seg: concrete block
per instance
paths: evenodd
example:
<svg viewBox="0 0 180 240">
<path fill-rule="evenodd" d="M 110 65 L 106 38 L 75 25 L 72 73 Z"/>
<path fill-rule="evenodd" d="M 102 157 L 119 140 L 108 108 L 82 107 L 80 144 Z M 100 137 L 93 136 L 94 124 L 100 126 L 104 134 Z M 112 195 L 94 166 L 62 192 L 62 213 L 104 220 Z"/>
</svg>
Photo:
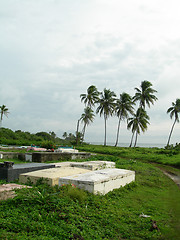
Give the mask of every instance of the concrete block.
<svg viewBox="0 0 180 240">
<path fill-rule="evenodd" d="M 64 184 L 73 184 L 80 188 L 95 194 L 99 194 L 98 193 L 103 195 L 114 189 L 116 189 L 124 186 L 135 180 L 135 172 L 133 171 L 122 169 L 118 169 L 116 168 L 112 169 L 108 168 L 110 169 L 106 169 L 88 172 L 83 174 L 79 174 L 71 176 L 68 176 L 59 178 L 59 186 L 63 185 Z"/>
<path fill-rule="evenodd" d="M 109 168 L 115 168 L 115 164 L 114 162 L 104 161 L 89 161 L 85 162 L 74 162 L 70 164 L 70 166 L 75 167 L 77 167 L 91 170 L 92 171 L 104 169 Z"/>
<path fill-rule="evenodd" d="M 76 149 L 70 148 L 59 148 L 54 151 L 56 152 L 60 152 L 65 153 L 63 152 L 72 153 L 76 153 L 80 152 Z"/>
<path fill-rule="evenodd" d="M 93 171 L 107 168 L 115 168 L 115 164 L 114 162 L 104 161 L 89 161 L 87 162 L 64 162 L 52 163 L 56 166 L 54 167 L 74 167 L 86 169 Z"/>
<path fill-rule="evenodd" d="M 62 162 L 52 163 L 56 166 L 54 167 L 60 167 L 58 168 L 63 167 L 71 167 L 71 163 L 72 164 L 74 163 L 69 161 L 67 162 Z"/>
<path fill-rule="evenodd" d="M 20 182 L 23 183 L 27 183 L 29 179 L 32 183 L 36 183 L 40 178 L 46 179 L 48 185 L 49 184 L 51 186 L 58 185 L 59 178 L 62 177 L 69 176 L 77 174 L 81 174 L 89 172 L 89 170 L 85 169 L 78 168 L 72 167 L 63 167 L 59 168 L 54 168 L 42 170 L 30 172 L 22 174 L 20 174 L 19 179 Z"/>
</svg>

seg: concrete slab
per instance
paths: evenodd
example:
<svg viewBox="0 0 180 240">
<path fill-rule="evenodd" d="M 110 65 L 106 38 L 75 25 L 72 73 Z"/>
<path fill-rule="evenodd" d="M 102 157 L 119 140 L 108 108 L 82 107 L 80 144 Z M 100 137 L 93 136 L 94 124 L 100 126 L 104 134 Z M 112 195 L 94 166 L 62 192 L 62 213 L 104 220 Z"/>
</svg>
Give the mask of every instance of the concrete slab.
<svg viewBox="0 0 180 240">
<path fill-rule="evenodd" d="M 76 167 L 86 169 L 93 171 L 107 168 L 115 168 L 115 164 L 114 162 L 106 161 L 87 161 L 85 162 L 66 162 L 52 163 L 56 166 L 54 167 Z"/>
<path fill-rule="evenodd" d="M 85 162 L 74 162 L 70 164 L 70 166 L 75 167 L 77 167 L 87 169 L 92 171 L 104 169 L 109 168 L 115 168 L 115 164 L 114 162 L 104 161 L 89 161 Z"/>
<path fill-rule="evenodd" d="M 62 167 L 71 167 L 71 163 L 72 164 L 74 163 L 69 161 L 67 162 L 61 162 L 53 163 L 57 169 L 58 166 L 59 168 Z"/>
<path fill-rule="evenodd" d="M 135 181 L 135 172 L 133 171 L 122 169 L 118 169 L 116 168 L 112 169 L 108 168 L 110 169 L 106 169 L 89 172 L 83 174 L 79 174 L 71 176 L 61 177 L 59 180 L 59 186 L 63 185 L 64 184 L 73 184 L 77 186 L 77 187 L 88 191 L 95 194 L 103 194 L 103 195 L 114 189 L 119 188 L 133 181 Z"/>
<path fill-rule="evenodd" d="M 72 153 L 76 153 L 80 152 L 76 149 L 70 148 L 59 148 L 54 151 L 56 152 L 60 152 L 65 153 L 63 152 Z"/>
<path fill-rule="evenodd" d="M 80 168 L 70 167 L 63 167 L 59 168 L 54 168 L 42 170 L 30 172 L 22 174 L 20 174 L 19 179 L 20 182 L 23 183 L 27 183 L 29 179 L 32 183 L 36 183 L 40 178 L 46 179 L 48 184 L 51 186 L 58 185 L 59 178 L 62 177 L 69 176 L 77 174 L 81 174 L 89 172 L 90 170 Z"/>
</svg>

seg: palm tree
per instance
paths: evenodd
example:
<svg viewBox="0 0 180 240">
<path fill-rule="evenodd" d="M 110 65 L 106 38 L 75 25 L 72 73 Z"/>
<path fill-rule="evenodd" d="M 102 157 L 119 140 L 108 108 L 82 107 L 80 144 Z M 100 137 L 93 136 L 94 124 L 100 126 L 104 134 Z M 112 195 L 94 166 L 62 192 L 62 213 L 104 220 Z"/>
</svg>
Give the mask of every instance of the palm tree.
<svg viewBox="0 0 180 240">
<path fill-rule="evenodd" d="M 168 147 L 169 145 L 170 140 L 174 127 L 176 122 L 179 122 L 179 118 L 178 114 L 180 113 L 180 99 L 176 99 L 176 100 L 175 104 L 173 101 L 172 103 L 172 107 L 170 107 L 167 111 L 167 113 L 170 113 L 170 118 L 172 119 L 174 115 L 175 117 L 175 119 L 171 129 L 167 144 Z"/>
<path fill-rule="evenodd" d="M 116 102 L 115 111 L 119 119 L 118 124 L 117 132 L 117 136 L 115 146 L 116 147 L 118 143 L 119 133 L 121 120 L 124 120 L 128 118 L 129 117 L 129 113 L 132 114 L 133 114 L 133 109 L 134 109 L 132 105 L 134 104 L 130 95 L 124 92 L 125 93 L 120 94 L 120 98 L 116 100 Z"/>
<path fill-rule="evenodd" d="M 150 104 L 154 104 L 154 100 L 155 101 L 159 99 L 153 94 L 157 92 L 157 91 L 152 88 L 152 83 L 146 80 L 145 80 L 141 82 L 140 90 L 139 88 L 135 88 L 136 92 L 134 98 L 133 96 L 133 101 L 135 102 L 139 101 L 139 110 L 140 112 L 142 108 L 143 109 L 145 110 L 146 103 L 150 109 Z M 136 140 L 137 138 L 138 133 L 136 129 Z M 135 143 L 136 141 L 135 139 Z"/>
<path fill-rule="evenodd" d="M 115 108 L 115 103 L 114 103 L 116 99 L 115 100 L 116 94 L 114 92 L 109 89 L 107 89 L 105 88 L 101 94 L 99 99 L 97 103 L 99 104 L 99 105 L 96 111 L 97 114 L 100 113 L 100 116 L 104 115 L 105 127 L 105 131 L 104 146 L 106 146 L 106 124 L 108 117 L 113 115 Z"/>
<path fill-rule="evenodd" d="M 140 102 L 139 107 L 145 109 L 145 104 L 147 104 L 149 108 L 150 107 L 150 103 L 153 104 L 155 103 L 153 102 L 159 99 L 154 95 L 153 94 L 157 92 L 157 91 L 151 88 L 152 84 L 151 82 L 144 80 L 146 81 L 142 81 L 141 83 L 140 90 L 139 88 L 135 88 L 136 92 L 134 97 L 133 98 L 134 102 L 138 101 Z"/>
<path fill-rule="evenodd" d="M 65 140 L 66 139 L 68 135 L 67 132 L 64 132 L 62 136 Z"/>
<path fill-rule="evenodd" d="M 1 106 L 0 107 L 1 120 L 1 124 L 2 124 L 3 116 L 5 115 L 7 118 L 9 113 L 8 111 L 9 109 L 4 105 L 3 105 Z"/>
<path fill-rule="evenodd" d="M 94 116 L 93 110 L 89 107 L 86 107 L 84 110 L 84 112 L 81 116 L 81 120 L 84 124 L 82 132 L 82 142 L 84 139 L 85 132 L 86 126 L 87 126 L 91 123 L 89 122 L 93 122 L 94 118 L 95 114 Z"/>
<path fill-rule="evenodd" d="M 82 94 L 80 95 L 81 101 L 82 102 L 86 103 L 85 104 L 85 106 L 92 108 L 98 100 L 99 98 L 99 93 L 97 89 L 94 85 L 91 85 L 87 90 L 87 94 Z"/>
<path fill-rule="evenodd" d="M 128 129 L 132 128 L 132 135 L 131 142 L 129 147 L 133 146 L 132 145 L 133 138 L 135 133 L 136 133 L 136 136 L 134 146 L 135 148 L 137 141 L 137 137 L 139 133 L 140 135 L 140 131 L 145 132 L 146 129 L 147 131 L 147 124 L 149 124 L 149 117 L 146 112 L 143 108 L 138 108 L 137 112 L 133 116 L 133 117 L 128 119 L 128 123 L 127 127 Z"/>
</svg>

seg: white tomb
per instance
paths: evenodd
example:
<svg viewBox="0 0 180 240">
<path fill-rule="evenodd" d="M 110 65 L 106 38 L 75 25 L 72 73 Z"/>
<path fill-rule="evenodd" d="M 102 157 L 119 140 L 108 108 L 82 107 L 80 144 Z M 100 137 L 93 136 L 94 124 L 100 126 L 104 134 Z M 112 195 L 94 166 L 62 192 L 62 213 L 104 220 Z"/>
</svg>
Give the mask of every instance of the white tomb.
<svg viewBox="0 0 180 240">
<path fill-rule="evenodd" d="M 115 164 L 114 162 L 106 161 L 88 161 L 84 162 L 66 162 L 52 163 L 56 166 L 54 167 L 74 167 L 87 169 L 92 171 L 104 169 L 109 168 L 115 168 Z"/>
<path fill-rule="evenodd" d="M 88 191 L 95 194 L 99 194 L 98 193 L 103 195 L 114 189 L 120 188 L 133 181 L 135 181 L 135 172 L 133 171 L 123 169 L 111 168 L 107 169 L 100 170 L 94 171 L 93 171 L 81 174 L 71 175 L 73 176 L 60 177 L 59 180 L 59 186 L 60 186 L 64 184 L 73 184 L 77 187 Z"/>
<path fill-rule="evenodd" d="M 81 168 L 69 167 L 62 167 L 60 168 L 52 168 L 35 171 L 30 172 L 26 173 L 20 174 L 19 178 L 19 182 L 24 184 L 28 182 L 29 180 L 33 183 L 35 184 L 40 178 L 46 179 L 48 185 L 49 184 L 51 186 L 58 185 L 58 181 L 60 177 L 69 176 L 76 174 L 81 174 L 91 171 L 86 169 Z"/>
</svg>

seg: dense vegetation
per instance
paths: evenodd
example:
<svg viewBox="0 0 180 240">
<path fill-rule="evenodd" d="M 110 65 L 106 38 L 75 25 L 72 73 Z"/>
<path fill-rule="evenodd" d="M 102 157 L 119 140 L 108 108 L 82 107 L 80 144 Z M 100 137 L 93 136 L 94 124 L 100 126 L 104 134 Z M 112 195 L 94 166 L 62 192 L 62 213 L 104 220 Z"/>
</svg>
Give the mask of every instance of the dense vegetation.
<svg viewBox="0 0 180 240">
<path fill-rule="evenodd" d="M 75 144 L 76 140 L 75 136 L 72 134 L 71 133 L 62 139 L 56 136 L 57 135 L 53 132 L 48 132 L 50 133 L 44 132 L 40 132 L 33 134 L 29 132 L 26 131 L 26 132 L 20 130 L 12 131 L 11 129 L 5 128 L 0 128 L 0 144 L 13 145 L 19 145 L 17 146 L 26 145 L 30 145 L 34 144 L 35 145 L 44 147 L 47 145 L 70 145 Z"/>
<path fill-rule="evenodd" d="M 103 196 L 99 195 L 94 195 L 71 186 L 55 187 L 49 187 L 40 183 L 30 189 L 17 190 L 17 195 L 15 198 L 0 202 L 0 238 L 4 240 L 7 239 L 11 240 L 38 239 L 55 239 L 84 239 L 88 240 L 97 239 L 126 239 L 137 240 L 178 239 L 179 209 L 178 199 L 180 198 L 180 193 L 178 187 L 158 169 L 147 163 L 143 163 L 135 160 L 122 159 L 116 156 L 96 155 L 87 160 L 103 160 L 116 162 L 116 167 L 121 168 L 128 169 L 136 171 L 136 181 L 123 188 L 117 189 Z M 153 228 L 152 221 L 156 221 L 157 228 Z M 140 217 L 144 214 L 151 217 Z"/>
</svg>

